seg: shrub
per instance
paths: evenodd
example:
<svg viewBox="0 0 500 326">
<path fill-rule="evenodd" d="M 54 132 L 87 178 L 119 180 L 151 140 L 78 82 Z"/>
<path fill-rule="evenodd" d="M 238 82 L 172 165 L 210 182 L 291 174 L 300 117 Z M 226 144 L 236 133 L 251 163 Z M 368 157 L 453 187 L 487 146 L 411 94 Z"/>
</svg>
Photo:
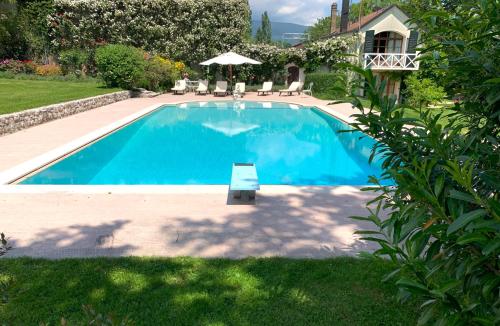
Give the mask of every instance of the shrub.
<svg viewBox="0 0 500 326">
<path fill-rule="evenodd" d="M 96 64 L 99 75 L 108 87 L 119 87 L 127 89 L 130 89 L 138 86 L 139 82 L 144 79 L 144 67 L 145 65 L 144 52 L 141 50 L 131 46 L 121 45 L 107 45 L 97 49 L 96 54 Z"/>
<path fill-rule="evenodd" d="M 9 73 L 18 74 L 24 73 L 25 74 L 30 74 L 35 73 L 36 68 L 36 64 L 33 62 L 29 60 L 11 60 L 8 59 L 0 61 L 0 71 L 9 72 Z"/>
<path fill-rule="evenodd" d="M 59 61 L 61 65 L 62 71 L 64 74 L 68 74 L 72 73 L 78 76 L 85 75 L 85 66 L 89 59 L 89 55 L 86 51 L 77 49 L 73 49 L 71 50 L 66 50 L 61 52 L 59 56 Z"/>
<path fill-rule="evenodd" d="M 416 75 L 412 74 L 405 79 L 407 100 L 410 105 L 416 107 L 422 108 L 435 103 L 443 100 L 446 95 L 444 89 L 436 84 L 433 80 L 426 78 L 418 79 Z"/>
<path fill-rule="evenodd" d="M 345 72 L 340 72 L 324 73 L 310 73 L 306 74 L 305 84 L 304 87 L 307 88 L 312 81 L 313 85 L 313 89 L 312 87 L 313 95 L 318 98 L 331 100 L 336 99 L 342 99 L 346 97 L 346 81 Z"/>
<path fill-rule="evenodd" d="M 144 78 L 141 86 L 150 90 L 155 91 L 164 90 L 174 85 L 176 79 L 180 79 L 181 68 L 184 69 L 184 65 L 179 62 L 173 62 L 160 56 L 155 56 L 146 62 L 145 69 Z"/>
<path fill-rule="evenodd" d="M 35 73 L 40 76 L 57 76 L 62 74 L 62 71 L 60 66 L 55 64 L 47 64 L 43 65 L 40 65 L 36 67 Z"/>
<path fill-rule="evenodd" d="M 399 107 L 394 99 L 384 96 L 372 73 L 352 67 L 366 79 L 366 93 L 374 110 L 365 110 L 357 98 L 352 102 L 360 111 L 353 126 L 375 138 L 380 142 L 372 151 L 383 159 L 384 177 L 394 180 L 396 187 L 382 186 L 372 179 L 377 185 L 364 190 L 377 192 L 366 216 L 354 218 L 373 222 L 379 230 L 361 231 L 365 240 L 374 241 L 380 245 L 376 254 L 389 257 L 399 266 L 386 279 L 396 278 L 402 300 L 415 296 L 423 300 L 420 324 L 453 325 L 498 325 L 500 320 L 500 197 L 500 157 L 499 153 L 500 125 L 500 84 L 498 78 L 500 71 L 500 39 L 491 36 L 498 34 L 498 1 L 458 1 L 452 10 L 436 5 L 435 10 L 416 15 L 417 25 L 425 32 L 423 43 L 432 46 L 423 49 L 423 53 L 438 51 L 445 54 L 438 64 L 446 71 L 446 80 L 453 84 L 453 95 L 462 94 L 463 100 L 455 105 L 455 112 L 442 121 L 432 110 L 413 110 L 417 118 L 409 118 L 405 114 L 406 109 Z"/>
<path fill-rule="evenodd" d="M 331 38 L 324 41 L 317 41 L 306 45 L 306 60 L 305 62 L 306 70 L 312 72 L 317 70 L 322 64 L 331 69 L 336 65 L 347 61 L 347 53 L 350 47 L 352 47 L 357 41 L 357 36 L 352 36 L 350 37 L 341 37 Z"/>
</svg>

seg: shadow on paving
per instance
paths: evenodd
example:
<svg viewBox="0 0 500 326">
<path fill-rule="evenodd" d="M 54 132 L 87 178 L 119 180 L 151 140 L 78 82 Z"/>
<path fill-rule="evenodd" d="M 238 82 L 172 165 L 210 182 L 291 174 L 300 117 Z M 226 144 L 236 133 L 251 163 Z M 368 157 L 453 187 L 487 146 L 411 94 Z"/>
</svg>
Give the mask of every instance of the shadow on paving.
<svg viewBox="0 0 500 326">
<path fill-rule="evenodd" d="M 148 200 L 134 199 L 118 194 L 110 195 L 109 199 L 84 202 L 85 216 L 96 216 L 96 221 L 110 221 L 105 223 L 94 225 L 77 224 L 40 230 L 32 237 L 37 240 L 21 247 L 12 239 L 13 250 L 10 255 L 51 258 L 142 255 L 155 256 L 184 256 L 241 258 L 253 256 L 276 256 L 322 258 L 343 255 L 355 255 L 360 252 L 376 250 L 375 244 L 362 241 L 354 232 L 359 229 L 372 229 L 372 224 L 350 219 L 350 215 L 366 215 L 365 202 L 369 201 L 370 195 L 356 191 L 337 194 L 327 187 L 307 187 L 298 192 L 283 194 L 259 194 L 254 205 L 226 205 L 226 199 L 223 195 L 192 202 L 199 206 L 207 205 L 206 213 L 201 206 L 190 208 L 187 204 L 171 208 L 163 199 L 165 195 L 156 195 Z M 75 206 L 68 199 L 67 204 L 44 210 L 43 214 L 56 214 L 61 217 L 66 210 L 69 214 L 83 206 Z M 100 211 L 103 203 L 123 206 L 120 215 L 107 214 Z M 35 219 L 44 218 L 40 215 L 33 215 Z M 143 215 L 133 217 L 137 211 Z M 9 236 L 9 228 L 5 230 Z"/>
<path fill-rule="evenodd" d="M 9 256 L 18 256 L 41 257 L 55 258 L 78 257 L 115 256 L 121 256 L 133 249 L 133 245 L 127 245 L 117 246 L 114 244 L 115 240 L 115 232 L 120 229 L 130 221 L 125 220 L 118 220 L 108 223 L 104 223 L 96 226 L 84 225 L 71 225 L 62 229 L 61 228 L 45 230 L 40 232 L 34 236 L 37 240 L 24 247 L 18 245 L 15 239 L 8 239 L 12 249 L 9 253 Z"/>
<path fill-rule="evenodd" d="M 174 248 L 173 254 L 189 256 L 242 258 L 252 256 L 278 256 L 316 258 L 323 258 L 342 255 L 355 255 L 361 252 L 371 252 L 377 249 L 376 244 L 360 240 L 354 232 L 361 229 L 374 229 L 373 224 L 350 219 L 351 215 L 366 215 L 367 211 L 363 204 L 369 199 L 363 194 L 332 194 L 330 189 L 323 187 L 310 187 L 305 192 L 283 195 L 258 195 L 255 202 L 251 202 L 246 213 L 230 214 L 222 221 L 214 220 L 209 214 L 204 218 L 193 219 L 189 217 L 170 218 L 167 224 L 163 226 L 166 244 L 170 248 Z M 363 205 L 359 206 L 360 198 Z"/>
</svg>

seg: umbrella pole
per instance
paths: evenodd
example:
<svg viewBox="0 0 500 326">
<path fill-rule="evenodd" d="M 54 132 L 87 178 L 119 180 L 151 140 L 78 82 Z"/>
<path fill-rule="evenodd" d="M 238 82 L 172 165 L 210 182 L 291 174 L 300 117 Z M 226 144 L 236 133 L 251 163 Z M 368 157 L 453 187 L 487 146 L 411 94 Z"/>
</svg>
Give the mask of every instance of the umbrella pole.
<svg viewBox="0 0 500 326">
<path fill-rule="evenodd" d="M 232 82 L 233 84 L 232 75 L 232 66 L 230 63 L 229 67 L 229 71 L 230 85 L 230 90 L 232 94 L 233 88 Z"/>
</svg>

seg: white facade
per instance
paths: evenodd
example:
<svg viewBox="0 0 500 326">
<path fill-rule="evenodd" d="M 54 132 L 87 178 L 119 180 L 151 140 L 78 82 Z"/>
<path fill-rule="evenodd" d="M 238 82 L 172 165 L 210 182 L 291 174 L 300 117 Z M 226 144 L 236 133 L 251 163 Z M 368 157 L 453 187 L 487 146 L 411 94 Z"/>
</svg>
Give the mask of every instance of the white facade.
<svg viewBox="0 0 500 326">
<path fill-rule="evenodd" d="M 389 72 L 419 70 L 418 53 L 415 51 L 407 52 L 408 46 L 412 32 L 416 26 L 408 23 L 409 18 L 401 9 L 396 6 L 392 6 L 377 13 L 362 18 L 361 25 L 357 22 L 349 25 L 347 31 L 342 33 L 336 34 L 339 36 L 357 34 L 359 35 L 359 42 L 356 47 L 360 62 L 363 68 L 372 70 L 382 80 L 386 80 L 386 95 L 395 95 L 399 100 L 400 94 L 401 78 L 394 78 L 394 74 L 389 74 Z M 366 45 L 367 33 L 373 33 L 373 44 L 372 51 L 365 52 Z M 419 35 L 413 32 L 414 38 Z"/>
</svg>

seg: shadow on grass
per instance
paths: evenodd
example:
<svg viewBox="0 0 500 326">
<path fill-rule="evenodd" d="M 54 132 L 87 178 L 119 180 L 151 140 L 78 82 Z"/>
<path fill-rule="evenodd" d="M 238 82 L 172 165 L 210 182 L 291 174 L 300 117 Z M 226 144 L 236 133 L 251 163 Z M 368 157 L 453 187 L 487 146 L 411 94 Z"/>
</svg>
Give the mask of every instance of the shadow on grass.
<svg viewBox="0 0 500 326">
<path fill-rule="evenodd" d="M 131 217 L 136 212 L 146 213 L 157 205 L 162 205 L 162 215 L 152 235 L 147 223 L 129 218 L 113 220 L 101 210 L 97 202 L 86 202 L 84 214 L 95 214 L 110 222 L 98 224 L 72 224 L 63 228 L 48 228 L 34 237 L 38 240 L 23 246 L 12 241 L 15 248 L 10 256 L 21 255 L 52 257 L 127 256 L 141 247 L 146 248 L 151 244 L 135 240 L 133 231 L 142 232 L 140 239 L 156 236 L 165 247 L 165 255 L 246 257 L 251 256 L 330 257 L 321 260 L 277 258 L 247 258 L 243 260 L 187 258 L 100 258 L 45 260 L 25 258 L 0 259 L 0 278 L 10 279 L 9 302 L 0 306 L 0 319 L 10 325 L 29 325 L 43 322 L 55 324 L 63 317 L 74 325 L 86 318 L 81 305 L 90 305 L 99 313 L 115 315 L 119 319 L 128 318 L 139 325 L 415 325 L 417 305 L 399 305 L 394 298 L 396 287 L 380 283 L 383 276 L 393 268 L 388 262 L 344 257 L 330 258 L 339 255 L 353 255 L 361 250 L 369 250 L 366 244 L 356 239 L 352 233 L 355 229 L 370 227 L 352 220 L 347 216 L 364 214 L 365 195 L 358 192 L 332 193 L 331 188 L 307 187 L 296 193 L 259 195 L 254 206 L 225 206 L 227 210 L 223 218 L 214 216 L 208 204 L 202 209 L 203 217 L 199 217 L 200 212 L 183 207 L 171 212 L 164 195 L 148 196 L 148 200 L 118 200 Z M 55 212 L 59 215 L 75 211 L 74 201 L 60 201 L 58 206 L 39 213 L 31 209 L 34 220 Z M 218 200 L 225 205 L 226 196 L 209 197 L 208 202 Z M 116 239 L 116 234 L 129 234 L 131 239 Z"/>
<path fill-rule="evenodd" d="M 74 324 L 85 319 L 81 306 L 88 303 L 98 312 L 114 315 L 118 319 L 128 318 L 137 325 L 397 325 L 415 324 L 415 308 L 399 305 L 394 299 L 394 287 L 380 284 L 380 278 L 391 269 L 387 262 L 349 258 L 340 258 L 325 260 L 295 260 L 279 258 L 234 260 L 181 258 L 167 259 L 113 258 L 79 259 L 52 261 L 22 258 L 18 259 L 2 259 L 0 263 L 3 273 L 13 278 L 9 302 L 0 307 L 1 319 L 11 324 L 37 324 L 42 321 L 55 324 L 63 317 Z"/>
</svg>

